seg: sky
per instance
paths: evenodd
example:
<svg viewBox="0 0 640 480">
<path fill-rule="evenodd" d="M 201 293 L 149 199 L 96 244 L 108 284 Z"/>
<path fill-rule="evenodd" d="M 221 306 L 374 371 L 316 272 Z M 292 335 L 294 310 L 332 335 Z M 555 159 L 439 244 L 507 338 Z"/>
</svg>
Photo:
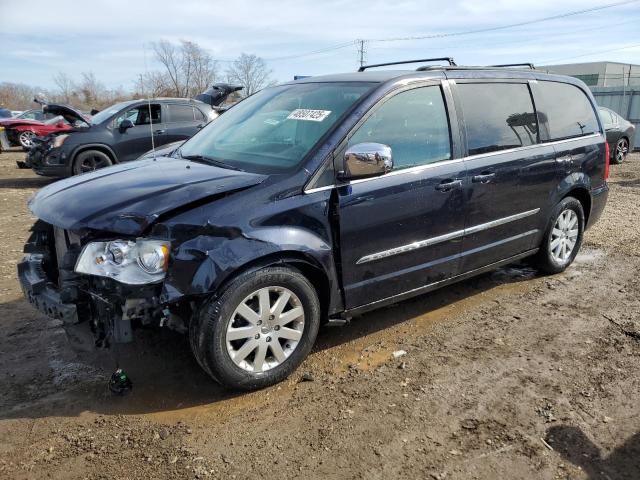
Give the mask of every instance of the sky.
<svg viewBox="0 0 640 480">
<path fill-rule="evenodd" d="M 182 39 L 193 41 L 206 48 L 219 63 L 221 74 L 241 52 L 255 54 L 265 59 L 276 81 L 288 81 L 295 75 L 313 75 L 356 70 L 359 64 L 357 39 L 365 39 L 366 61 L 372 63 L 431 57 L 453 56 L 458 64 L 475 65 L 520 62 L 532 62 L 539 65 L 607 60 L 640 64 L 640 1 L 535 23 L 527 22 L 577 11 L 622 3 L 611 0 L 596 1 L 552 0 L 450 0 L 446 1 L 388 0 L 285 0 L 281 1 L 237 0 L 229 1 L 165 0 L 0 0 L 0 82 L 17 82 L 47 88 L 54 88 L 52 77 L 59 71 L 79 80 L 81 72 L 92 72 L 109 88 L 131 89 L 138 74 L 159 68 L 153 58 L 151 43 L 163 39 L 176 42 Z M 389 38 L 426 37 L 430 38 L 390 41 Z"/>
</svg>

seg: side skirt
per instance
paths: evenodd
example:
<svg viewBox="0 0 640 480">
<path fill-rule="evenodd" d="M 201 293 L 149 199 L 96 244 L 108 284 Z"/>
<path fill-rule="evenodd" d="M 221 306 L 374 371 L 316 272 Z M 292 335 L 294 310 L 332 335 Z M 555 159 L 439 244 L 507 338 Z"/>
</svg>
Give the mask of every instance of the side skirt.
<svg viewBox="0 0 640 480">
<path fill-rule="evenodd" d="M 495 269 L 533 255 L 540 249 L 536 248 L 491 264 L 453 277 L 416 288 L 400 294 L 347 310 L 343 313 L 343 317 L 351 317 L 355 315 L 359 315 L 385 306 L 403 301 L 408 299 L 437 289 L 478 275 Z"/>
</svg>

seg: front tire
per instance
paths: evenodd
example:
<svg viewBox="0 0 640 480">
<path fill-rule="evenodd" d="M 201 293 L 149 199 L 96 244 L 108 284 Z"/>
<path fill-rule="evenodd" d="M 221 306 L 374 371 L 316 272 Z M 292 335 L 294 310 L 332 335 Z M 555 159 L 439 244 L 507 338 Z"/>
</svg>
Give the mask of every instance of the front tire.
<svg viewBox="0 0 640 480">
<path fill-rule="evenodd" d="M 535 266 L 544 273 L 553 274 L 562 272 L 573 262 L 580 248 L 583 239 L 585 224 L 585 218 L 582 204 L 575 197 L 566 197 L 554 208 L 539 250 L 534 261 Z"/>
<path fill-rule="evenodd" d="M 30 131 L 31 130 L 28 130 L 21 132 L 18 137 L 18 140 L 22 148 L 26 151 L 27 151 L 32 147 L 33 143 L 33 139 L 35 136 L 34 132 Z"/>
<path fill-rule="evenodd" d="M 101 151 L 95 150 L 87 150 L 78 154 L 74 160 L 73 167 L 73 174 L 76 175 L 104 168 L 113 164 L 111 159 L 108 155 Z"/>
<path fill-rule="evenodd" d="M 247 272 L 234 279 L 219 295 L 210 299 L 201 310 L 200 315 L 192 320 L 190 328 L 191 345 L 196 358 L 206 372 L 217 381 L 228 388 L 243 390 L 254 390 L 278 383 L 286 378 L 301 364 L 313 347 L 320 324 L 320 306 L 317 294 L 312 284 L 297 270 L 285 267 L 270 267 L 259 270 Z"/>
<path fill-rule="evenodd" d="M 613 153 L 613 157 L 611 160 L 612 163 L 617 164 L 623 163 L 626 158 L 629 151 L 629 141 L 624 137 L 619 139 L 617 143 Z"/>
</svg>

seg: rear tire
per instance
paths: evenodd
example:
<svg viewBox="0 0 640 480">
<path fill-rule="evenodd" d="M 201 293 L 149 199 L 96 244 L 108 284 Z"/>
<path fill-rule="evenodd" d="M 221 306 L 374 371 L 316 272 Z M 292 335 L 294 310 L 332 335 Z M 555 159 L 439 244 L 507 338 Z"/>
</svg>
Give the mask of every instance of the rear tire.
<svg viewBox="0 0 640 480">
<path fill-rule="evenodd" d="M 111 158 L 103 152 L 98 150 L 87 150 L 78 154 L 74 160 L 73 167 L 73 174 L 76 175 L 104 168 L 113 164 Z"/>
<path fill-rule="evenodd" d="M 611 163 L 615 164 L 619 164 L 624 162 L 626 158 L 629 151 L 629 141 L 625 137 L 621 137 L 617 142 L 613 152 Z"/>
<path fill-rule="evenodd" d="M 582 204 L 575 197 L 566 197 L 554 208 L 538 252 L 533 259 L 533 264 L 544 273 L 553 274 L 562 272 L 573 262 L 581 246 L 584 234 L 585 218 Z"/>
<path fill-rule="evenodd" d="M 229 283 L 220 294 L 211 298 L 193 319 L 190 328 L 190 342 L 196 360 L 212 378 L 228 388 L 242 390 L 254 390 L 278 383 L 286 378 L 301 364 L 313 347 L 319 328 L 321 310 L 317 294 L 311 283 L 297 270 L 285 267 L 268 267 L 260 270 L 245 272 Z"/>
</svg>

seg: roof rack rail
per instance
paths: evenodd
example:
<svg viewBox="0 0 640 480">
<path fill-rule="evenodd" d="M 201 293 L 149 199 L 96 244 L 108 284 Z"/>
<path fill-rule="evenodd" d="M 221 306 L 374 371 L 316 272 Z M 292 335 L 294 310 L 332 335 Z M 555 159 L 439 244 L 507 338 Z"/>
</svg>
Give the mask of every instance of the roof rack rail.
<svg viewBox="0 0 640 480">
<path fill-rule="evenodd" d="M 440 61 L 447 61 L 450 66 L 456 66 L 454 59 L 450 57 L 444 57 L 440 58 L 436 58 L 422 59 L 393 62 L 376 64 L 366 65 L 361 66 L 358 70 L 358 72 L 362 72 L 370 68 L 375 68 L 379 67 L 397 65 L 415 63 L 431 62 Z"/>
<path fill-rule="evenodd" d="M 533 63 L 514 63 L 512 64 L 506 64 L 490 65 L 490 67 L 502 68 L 517 67 L 527 67 L 535 71 L 535 67 Z"/>
</svg>

